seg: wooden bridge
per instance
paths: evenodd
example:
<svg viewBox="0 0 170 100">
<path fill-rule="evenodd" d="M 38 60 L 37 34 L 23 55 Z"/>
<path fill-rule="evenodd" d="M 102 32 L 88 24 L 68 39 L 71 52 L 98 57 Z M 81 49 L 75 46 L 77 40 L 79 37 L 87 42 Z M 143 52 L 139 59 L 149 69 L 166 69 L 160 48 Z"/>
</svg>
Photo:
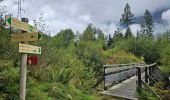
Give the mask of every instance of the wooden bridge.
<svg viewBox="0 0 170 100">
<path fill-rule="evenodd" d="M 138 63 L 140 64 L 119 64 L 107 65 L 103 65 L 104 68 L 103 75 L 97 82 L 93 87 L 94 88 L 95 88 L 100 84 L 101 84 L 103 80 L 104 84 L 104 88 L 103 91 L 99 92 L 105 95 L 109 95 L 115 97 L 127 99 L 132 100 L 138 100 L 139 96 L 137 95 L 141 93 L 142 88 L 145 88 L 158 98 L 160 100 L 162 100 L 161 96 L 160 96 L 149 86 L 153 86 L 156 83 L 160 81 L 164 81 L 164 77 L 155 63 L 148 65 L 147 65 L 143 63 Z M 162 88 L 161 85 L 160 88 Z"/>
</svg>

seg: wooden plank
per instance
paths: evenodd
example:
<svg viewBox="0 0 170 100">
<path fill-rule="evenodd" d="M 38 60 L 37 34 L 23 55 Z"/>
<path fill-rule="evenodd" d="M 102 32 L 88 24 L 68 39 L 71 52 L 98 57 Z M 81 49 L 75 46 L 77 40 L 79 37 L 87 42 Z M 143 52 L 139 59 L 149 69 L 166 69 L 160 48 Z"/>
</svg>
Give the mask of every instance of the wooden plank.
<svg viewBox="0 0 170 100">
<path fill-rule="evenodd" d="M 137 66 L 142 65 L 144 65 L 144 63 L 131 63 L 129 64 L 111 64 L 103 65 L 103 67 L 112 67 L 110 68 L 114 67 L 118 67 L 129 66 L 134 66 L 139 65 Z"/>
<path fill-rule="evenodd" d="M 7 26 L 9 26 L 19 29 L 29 32 L 35 32 L 36 30 L 33 26 L 19 20 L 13 17 L 9 16 L 5 16 L 6 21 L 5 19 L 5 21 Z"/>
<path fill-rule="evenodd" d="M 131 100 L 138 100 L 138 98 L 137 97 L 133 97 L 133 95 L 119 92 L 117 93 L 113 93 L 106 91 L 101 92 L 102 94 L 107 95 L 108 95 L 119 98 L 119 99 L 123 99 L 124 100 L 124 99 Z"/>
<path fill-rule="evenodd" d="M 138 68 L 142 68 L 154 66 L 157 64 L 155 63 L 153 63 L 153 64 L 140 66 L 135 66 Z"/>
<path fill-rule="evenodd" d="M 137 100 L 136 91 L 136 83 L 137 77 L 135 76 L 132 77 L 124 81 L 119 84 L 117 84 L 114 86 L 110 88 L 106 91 L 100 92 L 103 94 L 111 95 L 115 97 L 123 98 L 133 100 Z"/>
<path fill-rule="evenodd" d="M 42 37 L 40 33 L 36 32 L 31 32 L 33 33 L 26 33 L 20 34 L 22 33 L 17 34 L 19 33 L 15 34 L 11 34 L 11 41 L 14 42 L 20 42 L 33 41 L 37 41 L 43 39 L 40 37 Z"/>
<path fill-rule="evenodd" d="M 22 53 L 26 53 L 37 54 L 41 54 L 41 47 L 34 46 L 26 44 L 20 43 L 19 44 L 19 52 Z"/>
<path fill-rule="evenodd" d="M 102 82 L 104 79 L 104 75 L 102 75 L 102 77 L 97 80 L 96 84 L 93 85 L 92 88 L 96 88 L 101 82 L 102 84 Z"/>
<path fill-rule="evenodd" d="M 117 73 L 131 69 L 135 68 L 133 67 L 135 66 L 125 66 L 123 67 L 110 68 L 106 68 L 106 70 L 105 75 L 109 75 Z"/>
</svg>

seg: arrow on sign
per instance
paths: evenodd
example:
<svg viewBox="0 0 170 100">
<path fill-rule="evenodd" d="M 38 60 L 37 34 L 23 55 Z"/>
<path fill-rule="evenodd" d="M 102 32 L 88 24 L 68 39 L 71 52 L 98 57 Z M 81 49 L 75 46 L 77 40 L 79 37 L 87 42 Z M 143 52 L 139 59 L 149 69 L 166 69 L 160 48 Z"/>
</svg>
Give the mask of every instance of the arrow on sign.
<svg viewBox="0 0 170 100">
<path fill-rule="evenodd" d="M 10 17 L 6 17 L 8 24 L 11 25 L 12 18 Z"/>
<path fill-rule="evenodd" d="M 38 36 L 38 40 L 42 40 L 42 33 L 39 33 Z"/>
<path fill-rule="evenodd" d="M 20 43 L 19 44 L 19 52 L 22 53 L 26 53 L 37 54 L 41 54 L 41 47 L 34 46 L 26 44 Z"/>
<path fill-rule="evenodd" d="M 10 16 L 6 16 L 5 19 L 6 17 L 6 25 L 9 26 L 20 29 L 21 30 L 23 30 L 29 32 L 35 32 L 36 30 L 33 26 L 19 20 L 15 18 Z"/>
<path fill-rule="evenodd" d="M 20 34 L 22 33 L 16 34 L 11 34 L 11 41 L 14 42 L 20 42 L 31 41 L 35 41 L 42 40 L 42 35 L 41 37 L 42 34 L 37 32 L 34 32 L 30 33 L 24 33 Z"/>
</svg>

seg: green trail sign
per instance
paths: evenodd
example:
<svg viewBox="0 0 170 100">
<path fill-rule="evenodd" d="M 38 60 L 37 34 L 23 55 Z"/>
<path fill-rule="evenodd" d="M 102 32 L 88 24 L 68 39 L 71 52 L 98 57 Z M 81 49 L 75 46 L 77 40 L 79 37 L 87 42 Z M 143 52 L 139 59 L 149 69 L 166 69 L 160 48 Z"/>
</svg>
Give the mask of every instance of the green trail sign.
<svg viewBox="0 0 170 100">
<path fill-rule="evenodd" d="M 34 46 L 26 44 L 20 43 L 19 44 L 19 51 L 20 53 L 24 53 L 37 54 L 41 54 L 41 47 Z"/>
<path fill-rule="evenodd" d="M 7 26 L 11 26 L 11 27 L 23 30 L 29 32 L 35 32 L 36 30 L 33 26 L 19 20 L 13 17 L 9 16 L 5 16 L 6 21 L 5 19 L 5 21 Z"/>
</svg>

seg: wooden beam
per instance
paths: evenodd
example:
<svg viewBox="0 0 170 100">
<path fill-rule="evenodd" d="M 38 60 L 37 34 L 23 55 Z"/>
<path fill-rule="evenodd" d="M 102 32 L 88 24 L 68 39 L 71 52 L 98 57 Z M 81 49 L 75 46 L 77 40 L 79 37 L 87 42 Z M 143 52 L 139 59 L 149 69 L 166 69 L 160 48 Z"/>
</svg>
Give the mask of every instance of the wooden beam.
<svg viewBox="0 0 170 100">
<path fill-rule="evenodd" d="M 148 78 L 155 83 L 158 83 L 149 75 L 148 74 Z M 163 90 L 163 87 L 158 84 L 157 85 Z"/>
<path fill-rule="evenodd" d="M 139 94 L 141 93 L 142 86 L 142 82 L 140 81 L 142 81 L 141 76 L 141 69 L 139 68 L 137 68 L 137 72 L 138 80 L 138 86 L 137 86 Z"/>
<path fill-rule="evenodd" d="M 142 80 L 141 79 L 142 84 L 150 91 L 160 100 L 163 100 L 151 87 L 146 83 Z"/>
<path fill-rule="evenodd" d="M 134 65 L 132 66 L 140 65 L 144 65 L 144 63 L 132 63 L 128 64 L 110 64 L 104 65 L 102 66 L 106 67 L 110 68 L 108 67 L 112 68 L 117 67 L 127 66 L 131 66 Z"/>
<path fill-rule="evenodd" d="M 105 87 L 105 81 L 106 71 L 105 73 L 106 67 L 104 67 L 104 72 L 103 70 L 104 74 L 104 90 L 107 90 L 107 87 Z"/>
<path fill-rule="evenodd" d="M 110 70 L 109 71 L 109 72 L 104 71 L 106 72 L 105 73 L 106 77 L 107 75 L 111 75 L 117 73 L 131 69 L 136 68 L 133 66 L 126 66 L 122 67 L 110 68 Z M 107 69 L 109 69 L 109 68 L 105 67 L 105 70 Z"/>
<path fill-rule="evenodd" d="M 97 80 L 96 84 L 92 86 L 92 88 L 96 88 L 104 79 L 104 75 L 102 75 L 102 77 Z"/>
<path fill-rule="evenodd" d="M 146 66 L 145 71 L 145 82 L 148 83 L 148 68 Z"/>
</svg>

